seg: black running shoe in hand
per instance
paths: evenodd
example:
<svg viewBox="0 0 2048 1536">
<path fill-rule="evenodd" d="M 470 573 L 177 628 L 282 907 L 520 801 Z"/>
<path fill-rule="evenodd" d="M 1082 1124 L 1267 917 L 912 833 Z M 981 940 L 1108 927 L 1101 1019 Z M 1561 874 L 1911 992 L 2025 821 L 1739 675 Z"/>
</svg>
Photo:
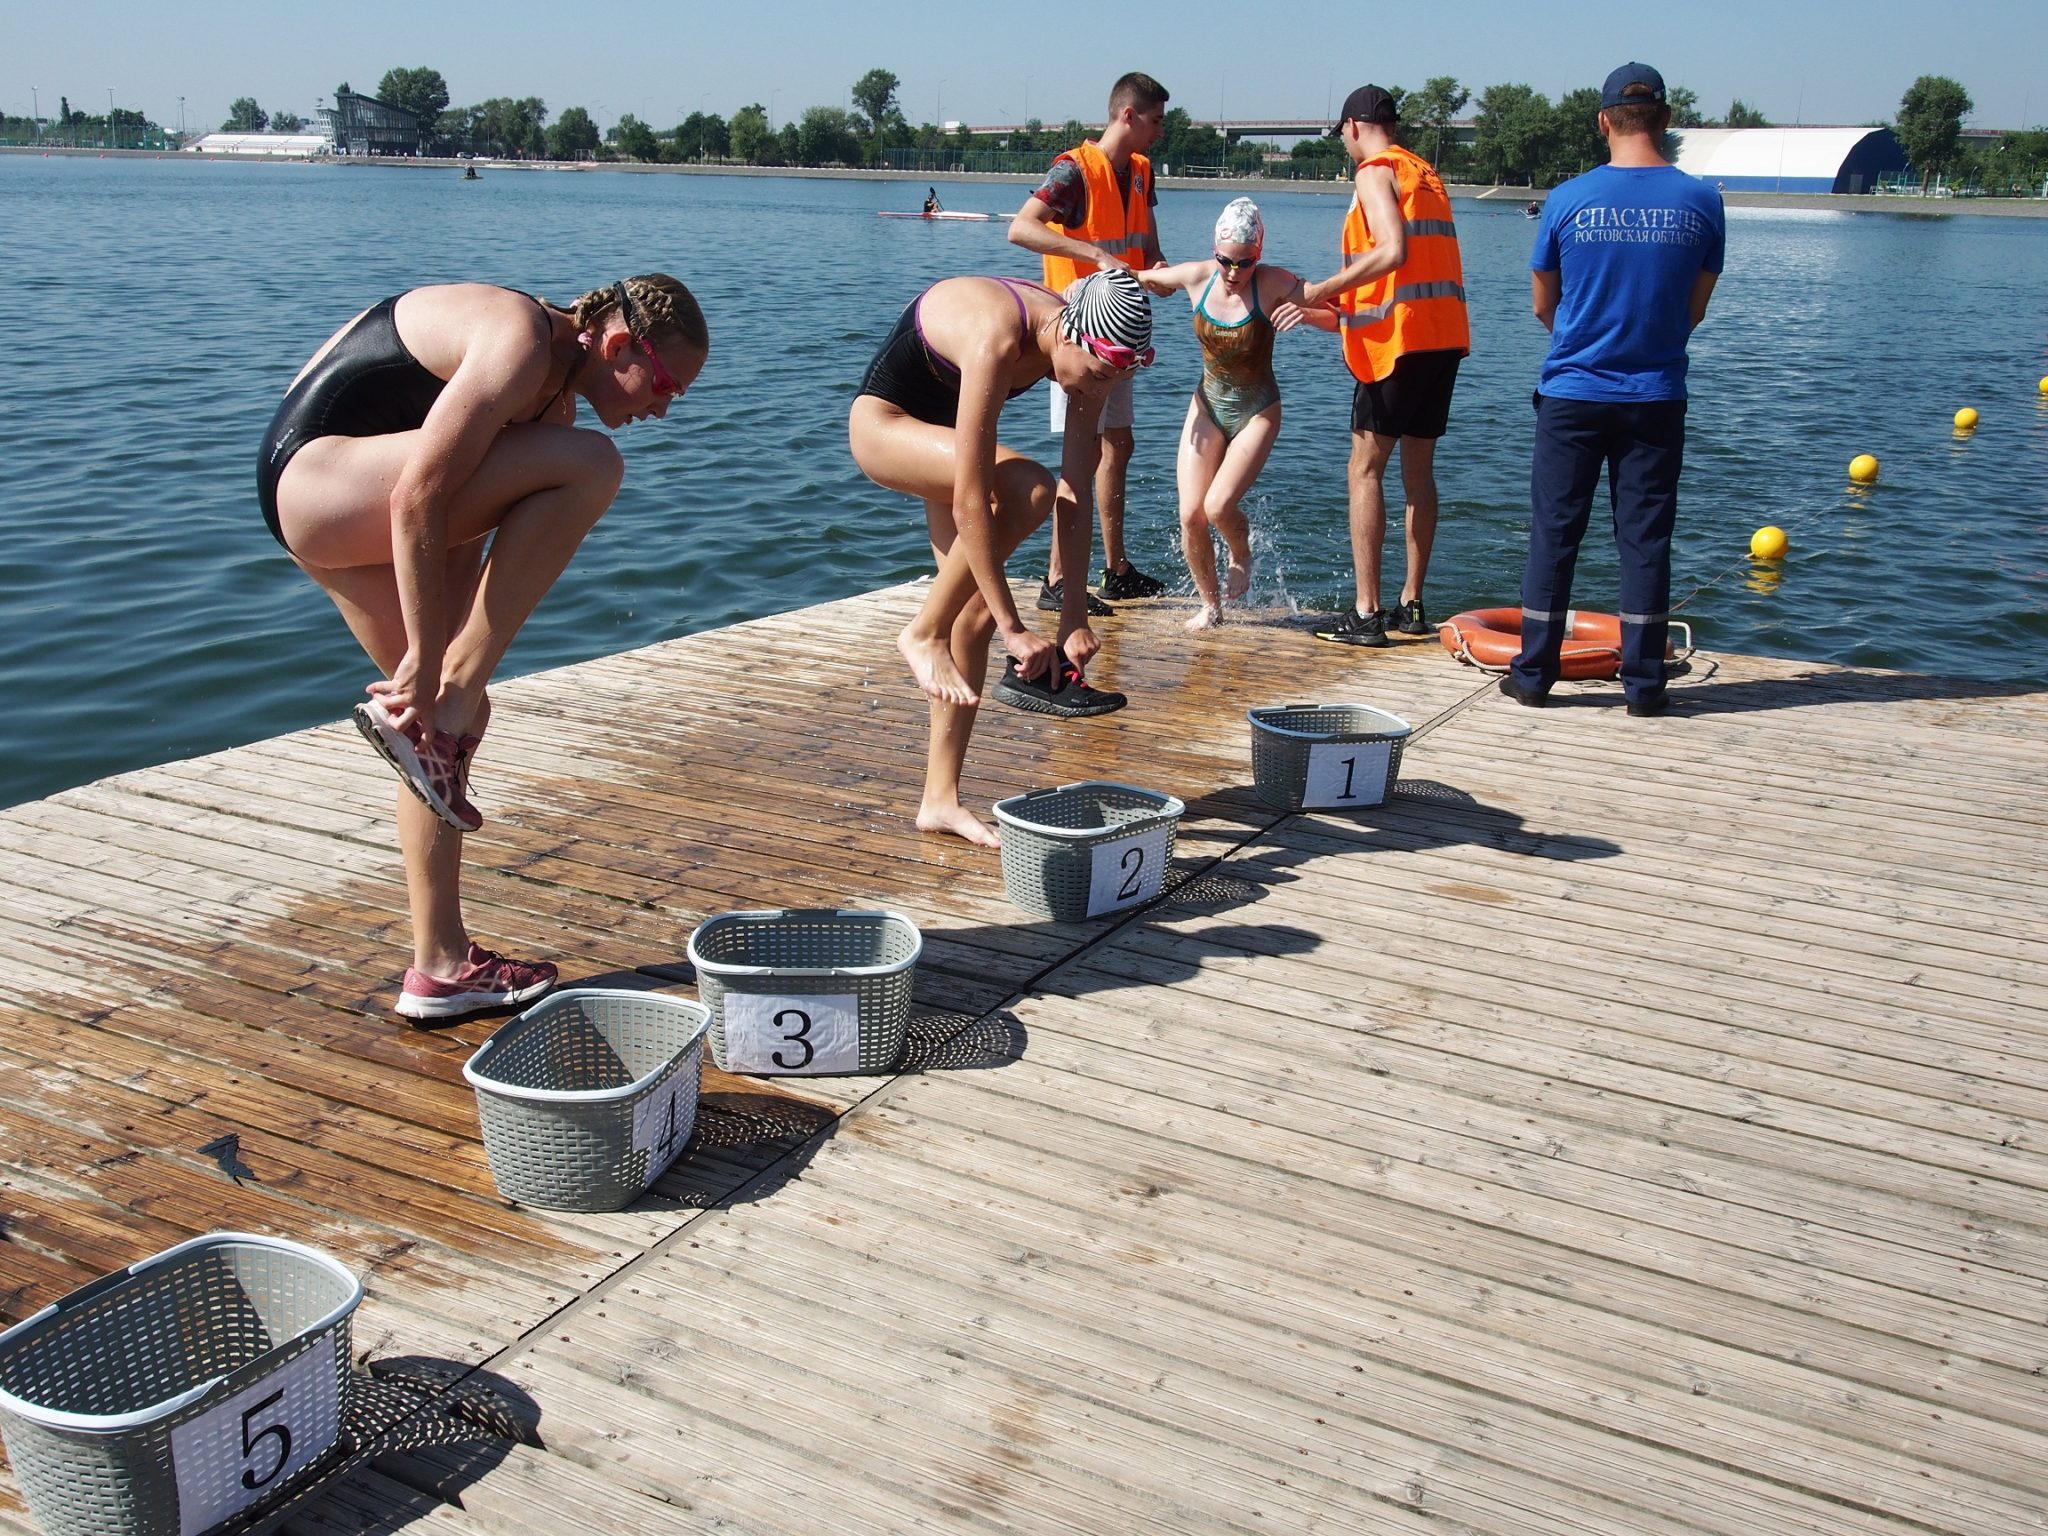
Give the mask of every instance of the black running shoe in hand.
<svg viewBox="0 0 2048 1536">
<path fill-rule="evenodd" d="M 1051 677 L 1024 678 L 1018 675 L 1016 658 L 1007 658 L 1004 675 L 989 691 L 996 701 L 1021 710 L 1064 717 L 1086 717 L 1111 713 L 1126 706 L 1126 695 L 1089 687 L 1079 670 L 1064 659 L 1056 663 Z"/>
</svg>

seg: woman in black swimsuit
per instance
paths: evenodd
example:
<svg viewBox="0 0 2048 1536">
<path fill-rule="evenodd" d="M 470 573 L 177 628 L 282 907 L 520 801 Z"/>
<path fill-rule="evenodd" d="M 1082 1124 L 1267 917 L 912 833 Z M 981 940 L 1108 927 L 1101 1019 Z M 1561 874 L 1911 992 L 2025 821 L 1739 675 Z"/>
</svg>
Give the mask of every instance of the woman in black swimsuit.
<svg viewBox="0 0 2048 1536">
<path fill-rule="evenodd" d="M 1089 689 L 1080 676 L 1099 644 L 1087 625 L 1085 585 L 1069 582 L 1056 648 L 1024 625 L 1004 576 L 1004 561 L 1051 513 L 1065 570 L 1086 569 L 1098 441 L 1094 422 L 1114 382 L 1152 360 L 1150 302 L 1129 273 L 1119 268 L 1095 274 L 1073 288 L 1068 302 L 1036 284 L 1003 278 L 965 277 L 944 280 L 925 291 L 904 313 L 870 365 L 849 417 L 852 456 L 871 481 L 922 499 L 938 572 L 919 614 L 899 635 L 898 648 L 932 703 L 926 781 L 916 823 L 921 830 L 953 833 L 983 846 L 998 846 L 998 834 L 962 805 L 958 784 L 995 634 L 1012 657 L 1013 672 L 991 690 L 1000 701 L 1060 715 L 1101 714 L 1122 705 L 1122 697 Z M 1050 376 L 1071 396 L 1060 477 L 997 442 L 1001 405 Z"/>
<path fill-rule="evenodd" d="M 415 289 L 366 311 L 328 341 L 296 379 L 266 433 L 258 468 L 258 495 L 271 530 L 293 559 L 328 593 L 381 674 L 355 712 L 357 726 L 404 780 L 397 818 L 412 911 L 414 954 L 396 1008 L 411 1019 L 442 1018 L 528 1000 L 554 984 L 555 966 L 505 959 L 470 942 L 460 907 L 461 834 L 482 824 L 466 793 L 469 762 L 489 720 L 488 681 L 510 642 L 614 498 L 624 466 L 609 436 L 573 426 L 579 396 L 608 429 L 665 412 L 702 369 L 709 345 L 703 318 L 690 292 L 673 278 L 653 273 L 588 293 L 567 311 L 507 289 L 467 283 Z"/>
</svg>

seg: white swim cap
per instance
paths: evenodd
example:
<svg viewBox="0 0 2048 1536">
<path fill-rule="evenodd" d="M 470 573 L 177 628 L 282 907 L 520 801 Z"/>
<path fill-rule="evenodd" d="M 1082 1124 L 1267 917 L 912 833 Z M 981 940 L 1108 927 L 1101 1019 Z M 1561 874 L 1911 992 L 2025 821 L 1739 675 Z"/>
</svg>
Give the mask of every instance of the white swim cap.
<svg viewBox="0 0 2048 1536">
<path fill-rule="evenodd" d="M 1263 221 L 1257 206 L 1249 197 L 1239 197 L 1228 203 L 1219 216 L 1215 226 L 1214 237 L 1217 243 L 1232 243 L 1262 246 L 1264 234 Z"/>
</svg>

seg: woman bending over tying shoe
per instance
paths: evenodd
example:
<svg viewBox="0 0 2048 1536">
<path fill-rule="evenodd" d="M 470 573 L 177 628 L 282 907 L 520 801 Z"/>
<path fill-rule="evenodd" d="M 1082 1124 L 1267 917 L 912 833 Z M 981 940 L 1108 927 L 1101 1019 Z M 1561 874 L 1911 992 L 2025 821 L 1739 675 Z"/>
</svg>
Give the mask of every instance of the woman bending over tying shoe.
<svg viewBox="0 0 2048 1536">
<path fill-rule="evenodd" d="M 462 835 L 483 823 L 466 794 L 470 764 L 490 717 L 486 686 L 509 644 L 616 495 L 624 467 L 608 435 L 574 426 L 579 396 L 607 429 L 665 412 L 702 369 L 709 343 L 701 310 L 680 281 L 655 273 L 589 292 L 568 311 L 516 291 L 472 283 L 417 288 L 376 305 L 335 333 L 294 381 L 264 438 L 258 472 L 259 498 L 270 529 L 298 565 L 329 594 L 380 674 L 354 712 L 357 727 L 404 781 L 396 812 L 415 946 L 396 1008 L 409 1019 L 436 1019 L 529 1001 L 555 984 L 555 965 L 507 959 L 472 942 L 459 902 Z"/>
<path fill-rule="evenodd" d="M 1225 207 L 1215 226 L 1213 259 L 1137 272 L 1137 279 L 1153 293 L 1189 292 L 1204 369 L 1190 405 L 1177 453 L 1177 482 L 1184 553 L 1201 605 L 1186 627 L 1200 631 L 1221 621 L 1223 601 L 1242 598 L 1250 585 L 1250 526 L 1239 506 L 1266 462 L 1281 425 L 1280 391 L 1272 368 L 1273 335 L 1303 322 L 1334 330 L 1335 311 L 1299 307 L 1300 280 L 1286 269 L 1260 264 L 1264 230 L 1259 210 L 1249 198 L 1238 198 Z M 1223 538 L 1230 560 L 1220 590 L 1211 529 Z"/>
<path fill-rule="evenodd" d="M 994 848 L 999 835 L 961 804 L 960 777 L 986 674 L 991 636 L 1000 635 L 1010 668 L 990 692 L 1014 707 L 1064 716 L 1098 715 L 1122 706 L 1124 697 L 1091 689 L 1080 675 L 1100 647 L 1087 624 L 1087 590 L 1081 581 L 1067 582 L 1056 647 L 1025 627 L 1005 577 L 1004 561 L 1051 513 L 1064 570 L 1086 570 L 1098 441 L 1095 420 L 1112 385 L 1152 361 L 1150 301 L 1125 269 L 1097 272 L 1069 289 L 1069 301 L 1034 283 L 1007 278 L 957 277 L 934 284 L 909 305 L 871 363 L 849 415 L 849 442 L 856 464 L 877 485 L 922 499 L 938 573 L 917 616 L 898 638 L 898 648 L 931 703 L 927 768 L 916 826 Z M 1070 396 L 1060 477 L 998 442 L 997 425 L 1003 404 L 1051 376 Z"/>
</svg>

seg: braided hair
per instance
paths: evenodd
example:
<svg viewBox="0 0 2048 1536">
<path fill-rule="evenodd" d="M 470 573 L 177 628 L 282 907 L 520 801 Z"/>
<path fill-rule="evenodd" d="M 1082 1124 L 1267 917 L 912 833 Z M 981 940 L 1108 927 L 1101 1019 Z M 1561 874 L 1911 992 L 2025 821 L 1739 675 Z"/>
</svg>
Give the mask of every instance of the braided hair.
<svg viewBox="0 0 2048 1536">
<path fill-rule="evenodd" d="M 676 342 L 697 355 L 709 354 L 708 330 L 702 311 L 689 289 L 679 280 L 661 272 L 625 278 L 622 285 L 649 333 L 644 339 L 654 343 Z M 616 284 L 594 289 L 579 297 L 567 310 L 579 330 L 595 332 L 607 313 L 619 308 Z"/>
</svg>

